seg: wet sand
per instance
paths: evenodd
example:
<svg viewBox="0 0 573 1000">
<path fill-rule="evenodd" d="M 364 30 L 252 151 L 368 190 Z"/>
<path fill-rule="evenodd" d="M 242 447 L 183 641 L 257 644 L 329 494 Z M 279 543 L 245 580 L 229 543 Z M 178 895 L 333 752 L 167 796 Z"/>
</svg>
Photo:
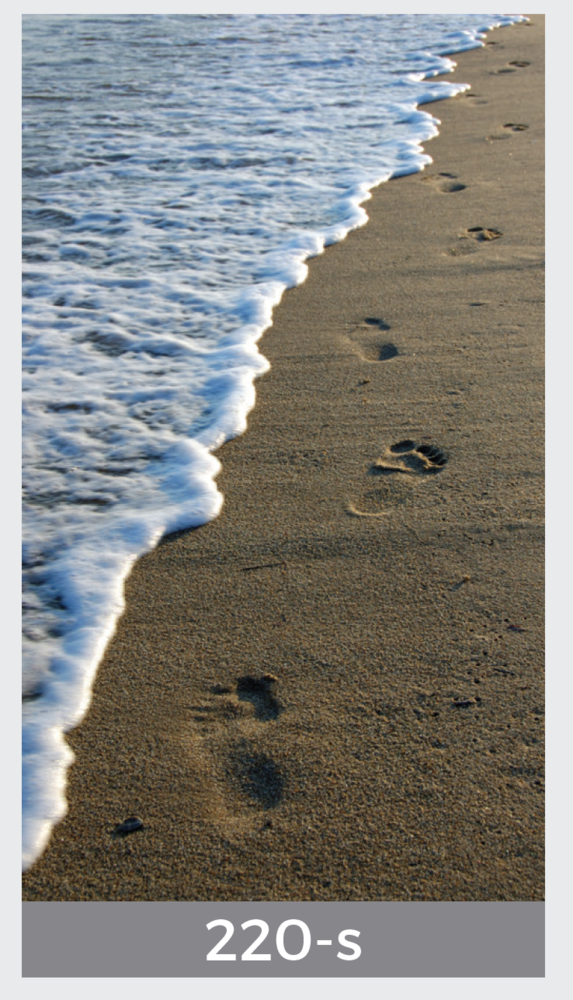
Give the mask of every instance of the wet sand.
<svg viewBox="0 0 573 1000">
<path fill-rule="evenodd" d="M 127 608 L 98 672 L 89 713 L 68 739 L 77 759 L 68 773 L 69 810 L 42 857 L 24 876 L 25 900 L 530 900 L 543 898 L 543 486 L 544 16 L 532 15 L 531 22 L 490 32 L 487 47 L 457 56 L 455 78 L 473 85 L 466 95 L 425 107 L 442 121 L 440 136 L 425 147 L 435 162 L 422 173 L 381 184 L 366 206 L 370 222 L 311 262 L 306 283 L 286 293 L 260 346 L 273 368 L 257 384 L 257 402 L 246 433 L 219 451 L 224 509 L 215 523 L 171 536 L 137 564 L 126 586 Z M 116 826 L 135 813 L 143 828 L 121 837 Z"/>
</svg>

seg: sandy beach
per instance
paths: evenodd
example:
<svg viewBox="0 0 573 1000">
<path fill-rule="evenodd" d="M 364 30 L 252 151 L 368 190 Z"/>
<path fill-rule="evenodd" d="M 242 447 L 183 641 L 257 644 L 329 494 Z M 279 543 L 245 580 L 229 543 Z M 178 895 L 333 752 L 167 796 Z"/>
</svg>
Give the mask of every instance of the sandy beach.
<svg viewBox="0 0 573 1000">
<path fill-rule="evenodd" d="M 170 536 L 136 565 L 126 585 L 126 609 L 99 669 L 88 714 L 68 739 L 77 760 L 68 772 L 68 815 L 55 829 L 45 853 L 23 877 L 24 900 L 539 900 L 544 898 L 543 667 L 544 15 L 531 15 L 531 22 L 490 31 L 485 48 L 454 56 L 459 68 L 448 79 L 471 83 L 471 91 L 424 108 L 441 120 L 440 135 L 425 146 L 434 161 L 424 172 L 383 183 L 365 205 L 370 222 L 310 262 L 307 282 L 285 294 L 260 345 L 272 368 L 257 384 L 257 401 L 244 434 L 219 450 L 224 507 L 216 522 Z M 135 814 L 142 828 L 123 836 L 117 826 Z"/>
</svg>

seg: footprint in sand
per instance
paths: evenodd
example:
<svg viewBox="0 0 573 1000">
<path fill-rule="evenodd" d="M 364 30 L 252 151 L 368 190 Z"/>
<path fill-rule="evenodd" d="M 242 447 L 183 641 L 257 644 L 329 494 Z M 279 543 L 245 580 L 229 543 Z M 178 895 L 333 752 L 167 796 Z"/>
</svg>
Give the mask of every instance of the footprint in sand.
<svg viewBox="0 0 573 1000">
<path fill-rule="evenodd" d="M 369 469 L 369 475 L 391 475 L 395 474 L 418 475 L 432 475 L 441 471 L 448 461 L 446 453 L 440 448 L 432 444 L 416 444 L 412 439 L 405 439 L 389 447 L 383 456 L 372 463 Z"/>
<path fill-rule="evenodd" d="M 227 734 L 234 739 L 225 749 L 226 773 L 230 786 L 234 788 L 244 806 L 258 806 L 266 810 L 276 807 L 283 797 L 285 778 L 281 769 L 268 753 L 261 751 L 244 733 L 252 730 L 253 724 L 264 723 L 277 719 L 283 708 L 274 692 L 278 678 L 270 673 L 259 677 L 245 674 L 236 680 L 236 695 L 227 687 L 215 685 L 212 692 L 220 695 L 223 709 L 233 706 L 238 710 L 231 716 L 236 723 L 226 726 Z M 248 707 L 251 714 L 245 717 L 240 709 Z"/>
<path fill-rule="evenodd" d="M 465 238 L 469 237 L 481 242 L 488 242 L 499 238 L 504 235 L 502 232 L 494 228 L 486 228 L 479 226 L 473 226 L 475 227 L 468 228 L 461 238 Z"/>
<path fill-rule="evenodd" d="M 395 344 L 380 338 L 378 331 L 387 331 L 391 328 L 383 319 L 375 317 L 366 317 L 350 334 L 350 338 L 357 346 L 362 359 L 369 362 L 378 362 L 390 360 L 398 355 L 399 351 Z"/>
<path fill-rule="evenodd" d="M 429 184 L 436 190 L 442 193 L 452 193 L 459 192 L 466 189 L 466 185 L 457 179 L 457 175 L 450 173 L 441 173 L 437 175 L 429 175 L 421 178 L 422 182 Z"/>
<path fill-rule="evenodd" d="M 509 62 L 506 66 L 492 72 L 495 74 L 510 73 L 515 72 L 516 69 L 520 68 L 524 68 L 530 65 L 529 61 L 521 60 L 516 60 Z"/>
<path fill-rule="evenodd" d="M 475 106 L 480 105 L 484 105 L 489 103 L 487 99 L 485 99 L 480 95 L 473 93 L 469 92 L 465 92 L 460 95 L 456 99 L 462 98 L 463 99 L 471 99 Z"/>
<path fill-rule="evenodd" d="M 494 141 L 507 140 L 511 138 L 511 135 L 507 132 L 519 132 L 527 130 L 530 127 L 526 124 L 520 123 L 506 123 L 501 127 L 507 131 L 488 135 L 486 138 L 487 141 Z"/>
<path fill-rule="evenodd" d="M 504 235 L 500 230 L 478 226 L 467 228 L 459 237 L 460 242 L 457 246 L 445 251 L 445 255 L 457 257 L 474 253 L 479 249 L 474 243 L 479 243 L 490 242 L 500 238 Z"/>
<path fill-rule="evenodd" d="M 355 517 L 384 518 L 398 505 L 408 503 L 409 499 L 408 490 L 400 489 L 401 481 L 407 477 L 434 475 L 442 471 L 448 460 L 446 453 L 436 445 L 423 443 L 419 444 L 410 439 L 404 439 L 386 449 L 384 455 L 372 463 L 367 471 L 370 476 L 383 477 L 389 482 L 391 477 L 397 480 L 391 484 L 368 492 L 363 498 L 361 506 L 379 508 L 372 510 L 357 509 L 351 502 L 347 507 L 348 513 Z M 386 502 L 389 508 L 385 510 L 379 509 Z"/>
<path fill-rule="evenodd" d="M 251 721 L 256 720 L 265 722 L 277 718 L 282 710 L 282 706 L 275 693 L 278 678 L 271 674 L 265 674 L 260 677 L 245 675 L 237 678 L 236 686 L 220 684 L 215 684 L 210 691 L 215 697 L 211 702 L 190 706 L 195 713 L 194 721 L 204 724 L 215 723 L 227 723 L 232 720 L 241 721 Z"/>
<path fill-rule="evenodd" d="M 197 725 L 192 733 L 192 752 L 194 760 L 204 760 L 204 788 L 206 792 L 206 815 L 229 833 L 250 829 L 258 811 L 274 808 L 282 799 L 286 779 L 283 769 L 258 743 L 268 724 L 277 719 L 283 708 L 275 692 L 278 679 L 274 675 L 265 674 L 261 676 L 245 675 L 238 677 L 235 683 L 213 685 L 210 690 L 211 698 L 200 704 L 190 706 L 194 713 L 193 720 Z"/>
</svg>

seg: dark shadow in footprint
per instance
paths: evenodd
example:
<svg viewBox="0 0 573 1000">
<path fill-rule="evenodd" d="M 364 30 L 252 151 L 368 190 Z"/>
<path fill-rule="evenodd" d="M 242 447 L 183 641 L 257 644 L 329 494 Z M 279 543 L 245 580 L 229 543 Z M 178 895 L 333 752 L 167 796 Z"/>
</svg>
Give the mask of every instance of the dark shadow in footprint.
<svg viewBox="0 0 573 1000">
<path fill-rule="evenodd" d="M 391 446 L 389 450 L 393 453 L 398 453 L 407 452 L 415 448 L 415 442 L 410 439 L 405 439 Z"/>
<path fill-rule="evenodd" d="M 393 343 L 380 343 L 379 341 L 360 343 L 360 352 L 364 361 L 375 362 L 387 361 L 395 357 L 399 354 L 398 348 Z"/>
<path fill-rule="evenodd" d="M 447 458 L 442 450 L 433 445 L 421 444 L 415 449 L 417 453 L 426 457 L 429 462 L 438 467 L 442 467 L 447 463 Z"/>
<path fill-rule="evenodd" d="M 283 797 L 285 780 L 279 767 L 270 756 L 262 752 L 254 750 L 246 741 L 242 741 L 232 754 L 232 763 L 234 774 L 244 792 L 254 799 L 265 809 L 270 809 L 276 807 Z"/>
<path fill-rule="evenodd" d="M 503 128 L 512 130 L 513 131 L 523 131 L 528 129 L 530 127 L 526 124 L 520 123 L 507 123 L 503 125 Z"/>
<path fill-rule="evenodd" d="M 526 67 L 530 65 L 530 62 L 523 60 L 513 60 L 515 61 L 510 61 L 509 65 L 515 67 L 522 68 Z"/>
<path fill-rule="evenodd" d="M 435 474 L 441 471 L 448 461 L 446 453 L 437 446 L 430 444 L 417 444 L 408 438 L 389 447 L 384 456 L 373 463 L 369 469 L 369 474 L 373 475 L 416 474 L 422 475 Z"/>
<path fill-rule="evenodd" d="M 281 711 L 281 706 L 272 692 L 277 679 L 272 675 L 267 674 L 259 678 L 247 675 L 237 678 L 237 695 L 239 700 L 252 702 L 255 711 L 255 715 L 257 719 L 266 721 L 277 718 Z"/>
<path fill-rule="evenodd" d="M 379 318 L 371 317 L 367 317 L 364 319 L 364 323 L 369 326 L 374 326 L 381 330 L 388 331 L 392 327 L 383 320 Z"/>
<path fill-rule="evenodd" d="M 378 361 L 386 361 L 391 359 L 397 356 L 399 352 L 395 345 L 391 343 L 387 343 L 379 346 L 379 352 Z"/>
<path fill-rule="evenodd" d="M 457 175 L 451 173 L 443 172 L 441 174 L 422 177 L 421 180 L 432 185 L 439 191 L 443 193 L 449 193 L 458 192 L 466 189 L 466 185 L 457 179 Z"/>
<path fill-rule="evenodd" d="M 463 98 L 470 99 L 470 98 L 475 100 L 476 104 L 483 105 L 490 103 L 481 97 L 481 96 L 474 93 L 467 93 L 467 92 L 460 95 Z"/>
</svg>

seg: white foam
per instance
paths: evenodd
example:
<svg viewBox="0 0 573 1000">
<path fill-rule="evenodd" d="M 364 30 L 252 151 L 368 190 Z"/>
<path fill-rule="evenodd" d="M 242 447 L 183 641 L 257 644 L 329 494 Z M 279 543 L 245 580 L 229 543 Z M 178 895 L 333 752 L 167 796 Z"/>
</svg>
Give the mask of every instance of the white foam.
<svg viewBox="0 0 573 1000">
<path fill-rule="evenodd" d="M 421 145 L 437 133 L 438 121 L 417 106 L 463 91 L 466 86 L 433 79 L 455 65 L 445 54 L 480 45 L 486 27 L 516 19 L 464 15 L 164 17 L 123 15 L 116 17 L 24 18 L 24 250 L 24 360 L 25 602 L 24 687 L 42 694 L 24 704 L 24 868 L 43 850 L 53 824 L 65 814 L 65 775 L 72 758 L 63 736 L 86 712 L 95 671 L 123 608 L 123 583 L 135 560 L 169 531 L 204 524 L 219 513 L 223 500 L 214 483 L 220 466 L 212 451 L 243 430 L 255 399 L 254 380 L 269 367 L 256 345 L 285 289 L 305 280 L 308 259 L 368 220 L 364 207 L 372 187 L 396 175 L 422 170 L 432 160 Z"/>
</svg>

